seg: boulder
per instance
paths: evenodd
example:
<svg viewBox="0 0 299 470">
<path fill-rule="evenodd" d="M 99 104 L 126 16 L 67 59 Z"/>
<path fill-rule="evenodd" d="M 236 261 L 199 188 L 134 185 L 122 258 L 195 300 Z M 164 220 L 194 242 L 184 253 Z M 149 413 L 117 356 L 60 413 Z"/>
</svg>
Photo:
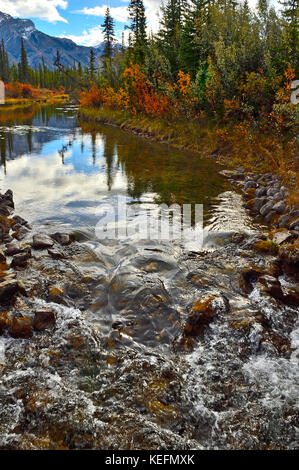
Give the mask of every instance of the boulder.
<svg viewBox="0 0 299 470">
<path fill-rule="evenodd" d="M 41 331 L 52 327 L 55 326 L 56 320 L 55 315 L 53 311 L 49 309 L 41 309 L 37 311 L 36 310 L 33 322 L 33 326 L 36 331 Z"/>
<path fill-rule="evenodd" d="M 267 192 L 266 188 L 264 187 L 260 187 L 256 189 L 256 194 L 255 192 L 256 197 L 258 197 L 265 196 Z"/>
<path fill-rule="evenodd" d="M 259 212 L 260 212 L 260 213 L 263 217 L 267 215 L 272 209 L 274 204 L 273 205 L 273 201 L 270 201 L 266 203 L 266 204 L 262 206 Z"/>
<path fill-rule="evenodd" d="M 21 249 L 17 241 L 13 241 L 11 242 L 6 244 L 5 247 L 5 252 L 6 256 L 12 256 L 16 254 L 21 252 Z"/>
<path fill-rule="evenodd" d="M 275 204 L 274 205 L 272 209 L 273 210 L 277 213 L 279 214 L 283 214 L 286 210 L 286 205 L 285 201 L 280 201 Z"/>
<path fill-rule="evenodd" d="M 262 207 L 266 204 L 268 200 L 267 197 L 256 197 L 254 201 L 254 211 L 255 209 L 258 213 L 260 211 L 261 207 Z"/>
<path fill-rule="evenodd" d="M 7 303 L 11 301 L 17 293 L 19 290 L 19 285 L 17 280 L 13 279 L 9 279 L 2 282 L 0 282 L 0 303 Z"/>
<path fill-rule="evenodd" d="M 44 249 L 51 248 L 54 244 L 54 242 L 48 235 L 44 234 L 38 234 L 33 236 L 33 248 L 38 250 L 40 249 Z"/>
<path fill-rule="evenodd" d="M 27 225 L 29 223 L 26 220 L 21 217 L 17 215 L 13 216 L 12 218 L 15 222 L 17 224 L 21 226 L 23 225 Z"/>
<path fill-rule="evenodd" d="M 11 267 L 14 268 L 25 268 L 27 265 L 27 263 L 31 256 L 31 250 L 29 249 L 27 249 L 22 252 L 15 255 L 14 255 L 13 259 L 11 263 Z"/>
<path fill-rule="evenodd" d="M 58 259 L 65 259 L 65 257 L 66 257 L 64 253 L 56 249 L 48 249 L 48 253 L 52 258 L 57 260 Z"/>
<path fill-rule="evenodd" d="M 280 216 L 278 220 L 278 227 L 280 228 L 284 227 L 286 228 L 288 227 L 291 220 L 291 218 L 289 214 L 285 214 L 281 216 Z"/>
<path fill-rule="evenodd" d="M 11 326 L 10 331 L 11 336 L 15 338 L 27 339 L 31 337 L 32 336 L 33 328 L 33 323 L 31 318 L 20 317 L 16 317 L 14 318 L 13 318 Z"/>
<path fill-rule="evenodd" d="M 68 245 L 74 241 L 74 240 L 73 236 L 67 233 L 63 233 L 57 232 L 56 233 L 51 235 L 51 238 L 56 241 L 61 245 L 64 246 Z"/>
<path fill-rule="evenodd" d="M 284 296 L 281 286 L 281 285 L 277 278 L 274 277 L 269 275 L 264 275 L 259 278 L 259 282 L 264 286 L 264 290 L 272 296 L 277 299 L 282 300 Z"/>
<path fill-rule="evenodd" d="M 295 242 L 294 244 L 288 244 L 280 247 L 279 252 L 279 260 L 281 264 L 283 271 L 287 274 L 295 277 L 295 279 L 299 280 L 299 243 Z"/>
</svg>

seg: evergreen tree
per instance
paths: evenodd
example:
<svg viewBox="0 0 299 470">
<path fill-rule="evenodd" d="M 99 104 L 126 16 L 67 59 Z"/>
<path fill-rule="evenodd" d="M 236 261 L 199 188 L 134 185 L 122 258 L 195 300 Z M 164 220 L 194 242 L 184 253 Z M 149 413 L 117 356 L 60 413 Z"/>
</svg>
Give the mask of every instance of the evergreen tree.
<svg viewBox="0 0 299 470">
<path fill-rule="evenodd" d="M 131 21 L 131 25 L 129 27 L 133 34 L 133 52 L 134 60 L 140 63 L 144 63 L 145 56 L 147 44 L 146 27 L 146 21 L 145 10 L 143 0 L 130 0 L 130 3 L 128 7 L 129 17 Z"/>
<path fill-rule="evenodd" d="M 279 2 L 282 7 L 282 15 L 286 23 L 286 40 L 288 44 L 289 50 L 289 56 L 291 64 L 296 68 L 298 74 L 299 61 L 298 40 L 298 28 L 299 8 L 299 4 L 298 0 L 280 0 Z"/>
<path fill-rule="evenodd" d="M 101 25 L 103 29 L 104 37 L 104 48 L 102 56 L 103 57 L 107 59 L 111 59 L 113 52 L 113 47 L 115 39 L 114 28 L 114 21 L 110 14 L 110 10 L 108 6 L 105 15 L 105 19 L 103 24 Z"/>
<path fill-rule="evenodd" d="M 24 45 L 24 41 L 22 37 L 21 40 L 21 57 L 19 70 L 20 72 L 20 81 L 24 83 L 27 83 L 29 80 L 29 68 L 27 54 Z"/>
<path fill-rule="evenodd" d="M 91 80 L 95 80 L 96 76 L 96 65 L 95 60 L 96 62 L 95 54 L 93 49 L 90 49 L 89 67 L 88 70 L 89 76 Z"/>
</svg>

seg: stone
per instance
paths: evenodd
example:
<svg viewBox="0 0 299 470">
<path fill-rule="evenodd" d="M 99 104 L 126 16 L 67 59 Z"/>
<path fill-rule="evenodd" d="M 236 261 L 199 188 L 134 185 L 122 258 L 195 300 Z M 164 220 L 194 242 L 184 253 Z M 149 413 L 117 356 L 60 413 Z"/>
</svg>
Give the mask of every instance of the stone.
<svg viewBox="0 0 299 470">
<path fill-rule="evenodd" d="M 13 279 L 9 279 L 2 282 L 0 282 L 0 302 L 3 303 L 7 303 L 11 301 L 19 290 L 19 286 L 18 281 L 17 281 Z"/>
<path fill-rule="evenodd" d="M 298 218 L 294 220 L 290 223 L 289 228 L 289 229 L 294 230 L 296 230 L 297 225 L 299 225 L 299 218 Z"/>
<path fill-rule="evenodd" d="M 277 278 L 274 277 L 269 275 L 264 275 L 259 278 L 259 282 L 264 286 L 264 290 L 267 292 L 276 299 L 281 300 L 283 299 L 284 295 L 282 290 L 281 285 Z"/>
<path fill-rule="evenodd" d="M 16 254 L 21 252 L 21 249 L 19 245 L 16 241 L 13 241 L 5 245 L 5 254 L 8 256 L 12 256 Z"/>
<path fill-rule="evenodd" d="M 63 246 L 69 245 L 74 240 L 71 234 L 63 233 L 58 232 L 50 236 L 53 239 Z"/>
<path fill-rule="evenodd" d="M 6 261 L 6 257 L 2 249 L 0 247 L 0 262 L 4 262 Z"/>
<path fill-rule="evenodd" d="M 275 215 L 276 217 L 276 212 L 273 210 L 271 210 L 265 217 L 265 222 L 269 224 L 270 222 L 271 224 L 271 222 L 274 217 Z"/>
<path fill-rule="evenodd" d="M 299 216 L 299 210 L 294 210 L 290 212 L 290 217 L 293 218 L 298 218 Z"/>
<path fill-rule="evenodd" d="M 279 231 L 273 234 L 272 239 L 272 241 L 278 244 L 279 245 L 286 241 L 290 239 L 293 235 L 290 231 L 285 230 L 283 231 Z"/>
<path fill-rule="evenodd" d="M 19 241 L 23 240 L 29 232 L 30 230 L 25 226 L 21 226 L 19 230 L 17 230 L 12 234 L 13 238 L 14 238 Z"/>
<path fill-rule="evenodd" d="M 11 336 L 15 338 L 26 339 L 30 338 L 32 336 L 33 328 L 33 323 L 31 318 L 19 317 L 14 317 L 12 321 L 12 326 L 11 324 L 10 332 Z"/>
<path fill-rule="evenodd" d="M 12 316 L 10 312 L 5 311 L 0 313 L 0 334 L 2 334 L 4 330 L 10 328 L 12 320 Z"/>
<path fill-rule="evenodd" d="M 260 211 L 261 207 L 262 207 L 266 204 L 268 200 L 267 197 L 256 197 L 254 201 L 254 211 L 255 209 L 258 213 Z"/>
<path fill-rule="evenodd" d="M 278 220 L 278 227 L 280 228 L 284 228 L 282 227 L 288 228 L 289 224 L 291 220 L 291 219 L 290 215 L 286 214 L 285 214 L 281 216 L 280 216 Z"/>
<path fill-rule="evenodd" d="M 48 253 L 52 258 L 57 260 L 58 259 L 65 259 L 65 257 L 66 257 L 64 253 L 58 250 L 54 249 L 48 249 Z"/>
<path fill-rule="evenodd" d="M 44 234 L 38 234 L 33 236 L 33 248 L 38 250 L 39 249 L 44 249 L 51 248 L 54 244 L 54 242 L 48 235 Z"/>
<path fill-rule="evenodd" d="M 265 196 L 267 191 L 265 187 L 260 187 L 256 189 L 256 194 L 255 192 L 256 197 L 258 197 Z"/>
<path fill-rule="evenodd" d="M 298 307 L 299 305 L 299 295 L 297 291 L 293 289 L 286 287 L 284 287 L 284 293 L 283 302 L 287 305 L 293 307 Z"/>
<path fill-rule="evenodd" d="M 281 264 L 283 271 L 287 274 L 294 277 L 297 280 L 299 280 L 299 243 L 294 242 L 296 243 L 284 245 L 279 249 L 279 260 Z"/>
<path fill-rule="evenodd" d="M 11 263 L 11 267 L 14 268 L 25 268 L 27 265 L 27 263 L 31 256 L 31 250 L 29 249 L 27 249 L 22 252 L 15 255 L 14 255 L 13 259 Z"/>
<path fill-rule="evenodd" d="M 274 203 L 273 209 L 276 213 L 281 214 L 283 214 L 284 213 L 286 209 L 286 205 L 285 201 L 280 201 L 275 204 Z"/>
<path fill-rule="evenodd" d="M 56 320 L 55 315 L 53 311 L 48 309 L 41 309 L 37 311 L 36 310 L 35 315 L 33 321 L 33 326 L 36 331 L 41 331 L 52 327 L 55 326 Z"/>
<path fill-rule="evenodd" d="M 273 203 L 274 202 L 270 201 L 268 202 L 264 205 L 261 208 L 259 212 L 263 217 L 265 216 L 272 210 L 273 206 Z"/>
<path fill-rule="evenodd" d="M 27 225 L 28 222 L 24 219 L 21 217 L 17 215 L 13 216 L 12 219 L 16 222 L 14 223 L 21 225 L 19 226 L 26 225 Z"/>
<path fill-rule="evenodd" d="M 279 249 L 279 245 L 278 245 L 272 241 L 267 240 L 263 240 L 263 241 L 256 242 L 253 247 L 254 250 L 260 253 L 268 254 L 271 255 L 275 255 L 277 254 Z"/>
<path fill-rule="evenodd" d="M 244 186 L 244 189 L 245 191 L 249 189 L 250 188 L 255 188 L 257 187 L 257 183 L 255 181 L 251 180 L 250 180 L 246 182 Z"/>
<path fill-rule="evenodd" d="M 244 269 L 241 274 L 242 276 L 242 280 L 241 284 L 240 284 L 242 288 L 247 294 L 251 292 L 253 289 L 253 285 L 258 279 L 258 278 L 264 274 L 264 271 L 260 268 L 256 266 L 253 265 L 249 267 Z"/>
<path fill-rule="evenodd" d="M 209 325 L 209 324 L 217 314 L 222 313 L 228 313 L 230 309 L 229 301 L 223 296 L 211 296 L 202 300 L 195 301 L 193 305 L 191 314 L 188 319 L 184 328 L 184 332 L 185 336 L 197 336 L 203 333 L 205 327 Z"/>
<path fill-rule="evenodd" d="M 11 214 L 12 210 L 13 209 L 2 202 L 1 204 L 0 202 L 0 215 L 5 216 L 9 216 Z"/>
</svg>

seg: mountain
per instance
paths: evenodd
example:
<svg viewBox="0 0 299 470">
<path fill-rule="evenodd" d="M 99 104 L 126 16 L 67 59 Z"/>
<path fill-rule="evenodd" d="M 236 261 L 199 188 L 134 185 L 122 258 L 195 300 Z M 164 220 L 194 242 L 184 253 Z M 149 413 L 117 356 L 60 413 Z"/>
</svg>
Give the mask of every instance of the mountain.
<svg viewBox="0 0 299 470">
<path fill-rule="evenodd" d="M 64 38 L 59 38 L 50 36 L 36 29 L 34 24 L 31 20 L 15 18 L 7 14 L 0 12 L 0 42 L 3 38 L 8 55 L 10 63 L 18 63 L 20 59 L 20 49 L 21 37 L 23 38 L 26 51 L 28 56 L 28 60 L 31 67 L 38 66 L 42 61 L 42 56 L 48 68 L 53 68 L 53 63 L 55 59 L 57 50 L 59 50 L 63 65 L 72 66 L 74 62 L 80 62 L 83 66 L 89 63 L 90 48 L 95 51 L 96 56 L 100 55 L 103 49 L 103 44 L 99 44 L 99 46 L 91 48 L 78 45 L 71 40 Z"/>
</svg>

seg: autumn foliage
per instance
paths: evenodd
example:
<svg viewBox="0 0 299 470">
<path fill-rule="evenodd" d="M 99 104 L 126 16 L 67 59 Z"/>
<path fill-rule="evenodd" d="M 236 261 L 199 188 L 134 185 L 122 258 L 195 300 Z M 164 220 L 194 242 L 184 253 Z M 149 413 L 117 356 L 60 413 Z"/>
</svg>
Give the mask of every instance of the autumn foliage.
<svg viewBox="0 0 299 470">
<path fill-rule="evenodd" d="M 37 94 L 36 90 L 34 90 L 33 86 L 29 84 L 25 84 L 18 82 L 13 82 L 11 83 L 10 83 L 5 86 L 6 90 L 6 95 L 11 98 L 33 98 L 37 96 Z"/>
</svg>

